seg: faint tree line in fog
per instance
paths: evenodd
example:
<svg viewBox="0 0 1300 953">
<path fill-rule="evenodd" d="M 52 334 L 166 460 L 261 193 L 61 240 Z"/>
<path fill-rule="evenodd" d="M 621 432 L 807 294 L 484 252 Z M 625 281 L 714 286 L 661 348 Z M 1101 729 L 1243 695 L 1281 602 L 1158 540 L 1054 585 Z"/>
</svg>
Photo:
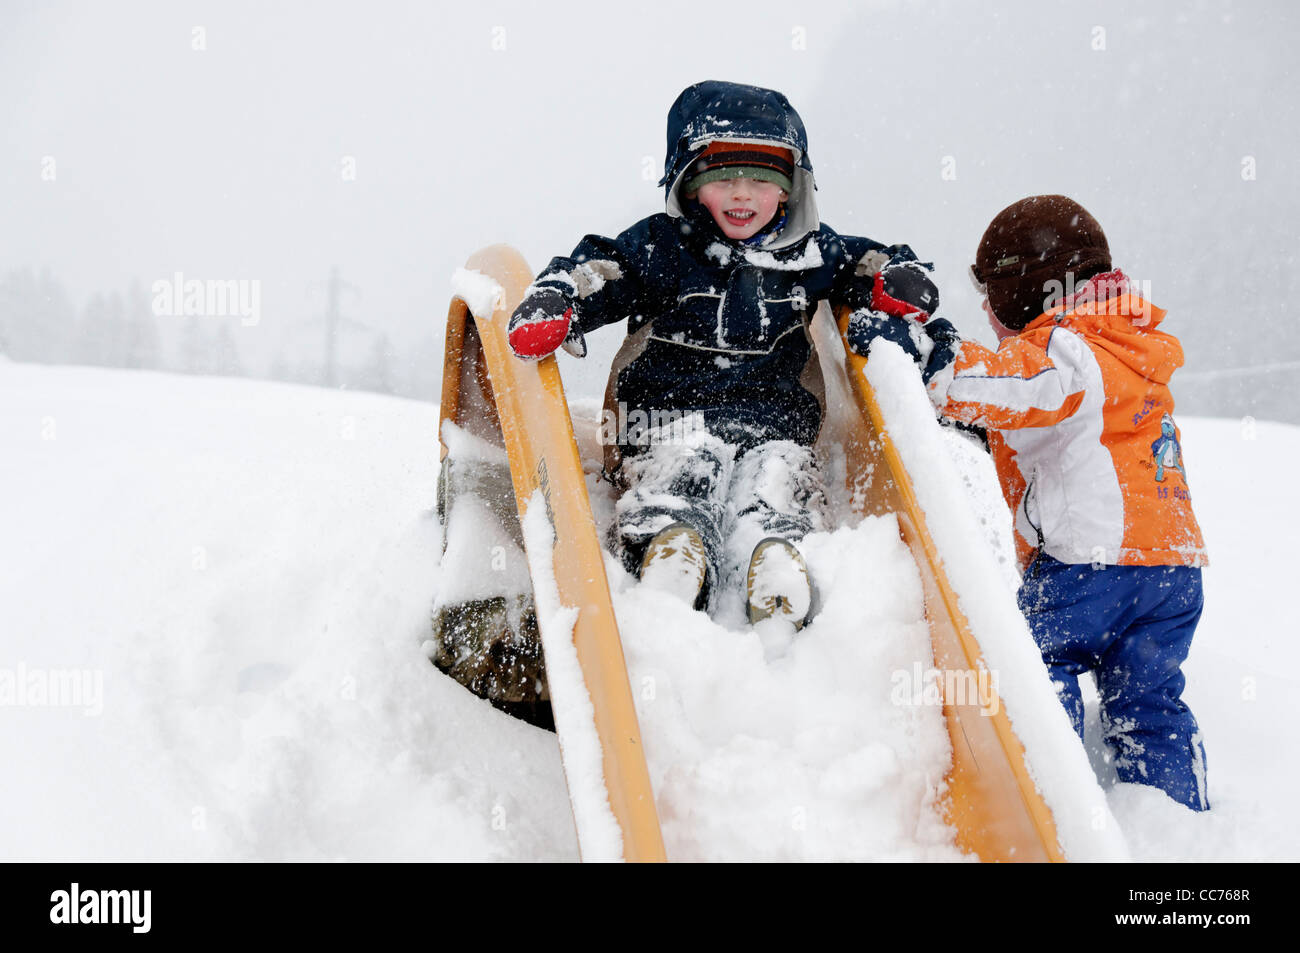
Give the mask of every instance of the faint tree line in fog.
<svg viewBox="0 0 1300 953">
<path fill-rule="evenodd" d="M 297 333 L 291 354 L 278 348 L 264 372 L 251 371 L 242 356 L 230 322 L 204 317 L 168 318 L 166 331 L 153 311 L 148 291 L 138 280 L 124 292 L 93 293 L 79 310 L 50 269 L 17 268 L 0 276 L 0 355 L 20 362 L 81 365 L 235 377 L 255 377 L 316 386 L 323 386 L 329 374 L 320 351 L 320 331 L 307 326 Z M 440 365 L 432 339 L 423 343 L 402 361 L 386 333 L 369 335 L 373 340 L 358 360 L 340 362 L 333 372 L 339 387 L 434 400 Z"/>
</svg>

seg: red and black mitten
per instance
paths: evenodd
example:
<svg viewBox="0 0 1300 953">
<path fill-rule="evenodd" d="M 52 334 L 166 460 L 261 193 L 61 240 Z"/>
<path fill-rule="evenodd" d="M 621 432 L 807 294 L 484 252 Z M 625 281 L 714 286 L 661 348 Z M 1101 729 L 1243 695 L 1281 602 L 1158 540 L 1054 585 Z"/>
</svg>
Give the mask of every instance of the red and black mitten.
<svg viewBox="0 0 1300 953">
<path fill-rule="evenodd" d="M 905 262 L 887 266 L 876 274 L 872 291 L 872 310 L 899 317 L 911 317 L 924 324 L 937 310 L 939 302 L 938 288 L 929 277 L 923 265 L 915 262 Z"/>
<path fill-rule="evenodd" d="M 537 288 L 526 296 L 511 316 L 508 326 L 508 338 L 510 346 L 516 355 L 524 359 L 540 359 L 552 353 L 562 345 L 570 335 L 574 314 L 572 305 L 564 295 L 552 288 Z"/>
</svg>

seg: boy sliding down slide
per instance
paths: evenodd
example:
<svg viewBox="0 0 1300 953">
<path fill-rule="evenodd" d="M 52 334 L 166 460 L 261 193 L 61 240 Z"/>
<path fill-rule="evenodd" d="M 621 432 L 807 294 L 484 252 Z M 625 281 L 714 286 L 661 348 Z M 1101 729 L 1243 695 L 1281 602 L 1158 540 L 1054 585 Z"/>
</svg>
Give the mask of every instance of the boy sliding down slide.
<svg viewBox="0 0 1300 953">
<path fill-rule="evenodd" d="M 520 358 L 539 358 L 562 346 L 578 357 L 586 353 L 584 333 L 626 319 L 629 333 L 610 370 L 606 419 L 651 422 L 630 427 L 606 442 L 605 475 L 622 491 L 616 507 L 616 535 L 626 566 L 648 584 L 668 589 L 696 608 L 712 608 L 719 588 L 744 579 L 749 621 L 776 617 L 802 627 L 812 608 L 813 586 L 796 544 L 807 533 L 824 528 L 822 486 L 811 449 L 823 419 L 821 376 L 807 326 L 820 300 L 860 309 L 865 317 L 875 305 L 896 314 L 929 316 L 938 305 L 937 291 L 907 245 L 885 246 L 865 238 L 841 236 L 819 222 L 804 126 L 784 95 L 768 89 L 710 80 L 687 88 L 669 110 L 665 167 L 666 211 L 643 220 L 612 239 L 589 234 L 568 257 L 555 257 L 530 287 L 509 323 L 509 343 Z"/>
<path fill-rule="evenodd" d="M 1022 199 L 998 214 L 983 235 L 972 271 L 999 344 L 996 352 L 960 338 L 946 320 L 929 321 L 922 332 L 913 321 L 858 319 L 849 326 L 849 346 L 864 355 L 878 337 L 894 340 L 920 362 L 931 399 L 944 417 L 985 429 L 1014 526 L 1023 582 L 1018 599 L 1076 731 L 1083 736 L 1083 706 L 1077 676 L 1090 670 L 1097 678 L 1103 729 L 1121 780 L 1155 786 L 1193 810 L 1207 810 L 1205 754 L 1197 722 L 1181 696 L 1185 681 L 1181 669 L 1203 606 L 1200 569 L 1207 561 L 1200 530 L 1193 514 L 1168 384 L 1184 357 L 1178 339 L 1158 328 L 1166 313 L 1130 291 L 1129 279 L 1112 265 L 1108 244 L 1099 224 L 1083 207 L 1062 195 Z"/>
</svg>

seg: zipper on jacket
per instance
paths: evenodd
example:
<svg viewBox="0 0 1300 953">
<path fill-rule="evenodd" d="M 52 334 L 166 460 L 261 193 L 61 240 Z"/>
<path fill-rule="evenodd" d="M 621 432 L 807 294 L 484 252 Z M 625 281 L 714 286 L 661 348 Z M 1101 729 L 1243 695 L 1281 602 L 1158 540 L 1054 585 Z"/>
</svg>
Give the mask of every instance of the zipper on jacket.
<svg viewBox="0 0 1300 953">
<path fill-rule="evenodd" d="M 1022 501 L 1021 507 L 1028 523 L 1035 531 L 1037 535 L 1037 548 L 1041 553 L 1045 542 L 1042 530 L 1041 525 L 1034 520 L 1029 511 L 1029 500 L 1036 484 L 1036 480 L 1028 482 Z"/>
</svg>

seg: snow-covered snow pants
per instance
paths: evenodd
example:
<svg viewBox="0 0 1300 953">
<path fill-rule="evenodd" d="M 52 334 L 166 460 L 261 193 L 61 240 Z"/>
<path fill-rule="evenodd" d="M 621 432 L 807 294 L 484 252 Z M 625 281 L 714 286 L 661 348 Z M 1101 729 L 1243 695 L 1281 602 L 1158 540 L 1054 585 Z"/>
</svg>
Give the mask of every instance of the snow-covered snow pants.
<svg viewBox="0 0 1300 953">
<path fill-rule="evenodd" d="M 1103 566 L 1065 564 L 1040 553 L 1026 571 L 1018 599 L 1065 708 L 1081 738 L 1084 732 L 1084 710 L 1077 676 L 1088 670 L 1096 674 L 1104 739 L 1114 754 L 1119 780 L 1155 786 L 1193 810 L 1207 810 L 1205 752 L 1196 720 L 1181 696 L 1186 681 L 1181 670 L 1203 607 L 1201 570 L 1183 566 Z"/>
<path fill-rule="evenodd" d="M 709 563 L 707 585 L 710 604 L 720 582 L 745 573 L 754 546 L 765 537 L 776 536 L 795 542 L 810 532 L 825 529 L 823 487 L 812 449 L 788 440 L 763 442 L 748 448 L 733 445 L 706 431 L 651 446 L 623 459 L 619 476 L 627 486 L 617 502 L 615 528 L 626 567 L 635 574 L 651 538 L 669 525 L 680 521 L 696 529 L 703 539 Z"/>
</svg>

